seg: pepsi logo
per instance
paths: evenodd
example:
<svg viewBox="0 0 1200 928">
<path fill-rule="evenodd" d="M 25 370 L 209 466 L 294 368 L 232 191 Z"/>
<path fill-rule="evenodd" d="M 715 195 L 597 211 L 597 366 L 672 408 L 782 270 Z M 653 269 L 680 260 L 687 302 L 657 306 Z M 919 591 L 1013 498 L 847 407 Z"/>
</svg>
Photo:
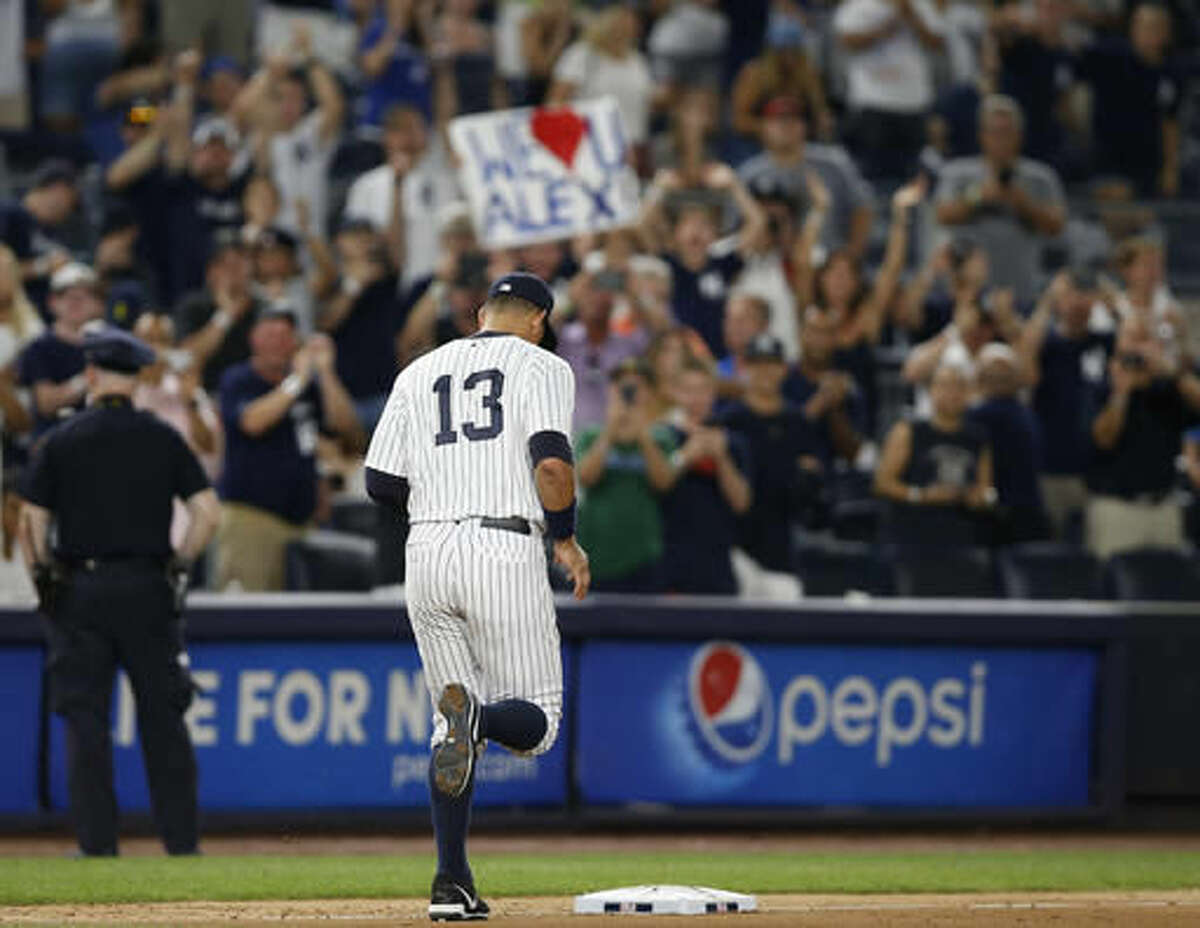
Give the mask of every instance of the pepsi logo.
<svg viewBox="0 0 1200 928">
<path fill-rule="evenodd" d="M 721 760 L 739 764 L 751 761 L 763 752 L 771 736 L 773 721 L 772 697 L 762 668 L 752 655 L 735 643 L 717 641 L 702 646 L 692 658 L 689 674 L 689 699 L 691 714 L 704 745 Z"/>
</svg>

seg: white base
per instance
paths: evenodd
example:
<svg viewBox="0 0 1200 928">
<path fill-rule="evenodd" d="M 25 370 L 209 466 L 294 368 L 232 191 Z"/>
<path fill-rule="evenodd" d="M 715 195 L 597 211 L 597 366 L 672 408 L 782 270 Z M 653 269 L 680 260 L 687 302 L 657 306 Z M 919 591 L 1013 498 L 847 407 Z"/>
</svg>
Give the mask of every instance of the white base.
<svg viewBox="0 0 1200 928">
<path fill-rule="evenodd" d="M 574 913 L 583 915 L 624 914 L 686 915 L 724 914 L 756 911 L 757 897 L 704 887 L 665 885 L 644 885 L 579 895 L 574 898 Z"/>
</svg>

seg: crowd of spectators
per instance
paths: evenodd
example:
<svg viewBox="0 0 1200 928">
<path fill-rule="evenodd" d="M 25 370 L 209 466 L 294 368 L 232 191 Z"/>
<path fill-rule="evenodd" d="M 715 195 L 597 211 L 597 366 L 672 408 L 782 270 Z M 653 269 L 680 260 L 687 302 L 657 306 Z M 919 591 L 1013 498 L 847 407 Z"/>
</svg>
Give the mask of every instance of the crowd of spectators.
<svg viewBox="0 0 1200 928">
<path fill-rule="evenodd" d="M 282 589 L 287 544 L 328 521 L 336 500 L 362 497 L 359 463 L 397 371 L 419 354 L 474 331 L 489 279 L 516 268 L 537 272 L 556 290 L 552 346 L 575 369 L 579 528 L 598 590 L 734 594 L 756 575 L 793 574 L 797 545 L 848 534 L 913 549 L 1060 540 L 1105 557 L 1134 547 L 1183 547 L 1189 538 L 1188 490 L 1200 491 L 1200 386 L 1188 332 L 1187 292 L 1173 293 L 1162 210 L 1180 210 L 1200 192 L 1200 121 L 1192 97 L 1200 20 L 1195 0 L 641 0 L 630 2 L 551 0 L 31 0 L 0 4 L 0 393 L 4 482 L 3 585 L 14 588 L 12 519 L 23 467 L 42 433 L 86 403 L 81 333 L 98 319 L 136 332 L 159 352 L 136 398 L 176 427 L 201 458 L 223 501 L 222 522 L 203 583 L 215 590 Z M 600 96 L 615 97 L 643 191 L 641 220 L 627 229 L 497 251 L 481 247 L 459 187 L 445 127 L 454 116 L 514 106 L 560 106 Z"/>
</svg>

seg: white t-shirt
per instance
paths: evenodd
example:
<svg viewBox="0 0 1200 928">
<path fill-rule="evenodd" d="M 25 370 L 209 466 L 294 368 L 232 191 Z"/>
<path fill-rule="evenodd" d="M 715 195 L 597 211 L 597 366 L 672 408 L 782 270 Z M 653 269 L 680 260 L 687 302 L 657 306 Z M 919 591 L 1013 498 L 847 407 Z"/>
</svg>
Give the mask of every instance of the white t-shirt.
<svg viewBox="0 0 1200 928">
<path fill-rule="evenodd" d="M 323 139 L 320 132 L 321 112 L 314 110 L 302 119 L 290 130 L 275 134 L 270 140 L 270 154 L 273 179 L 281 194 L 281 207 L 276 221 L 278 225 L 294 233 L 300 232 L 296 206 L 297 201 L 306 200 L 309 206 L 310 222 L 323 233 L 327 217 L 329 168 L 336 148 L 336 135 L 331 133 L 329 138 Z"/>
<path fill-rule="evenodd" d="M 904 24 L 885 39 L 864 50 L 846 53 L 849 105 L 854 109 L 872 109 L 903 113 L 922 112 L 932 105 L 934 94 L 930 63 L 926 52 L 911 26 Z M 847 0 L 838 9 L 834 18 L 834 28 L 839 35 L 862 33 L 880 28 L 893 20 L 897 15 L 895 8 L 888 0 Z M 911 0 L 914 11 L 932 32 L 943 34 L 944 26 L 941 17 L 927 0 Z"/>
<path fill-rule="evenodd" d="M 523 23 L 533 11 L 532 6 L 523 0 L 506 0 L 498 4 L 496 25 L 494 31 L 494 49 L 497 73 L 508 80 L 524 78 L 528 75 L 528 66 L 522 44 L 522 31 Z"/>
<path fill-rule="evenodd" d="M 19 0 L 0 0 L 0 98 L 20 95 L 26 93 L 26 76 L 24 50 L 24 22 L 23 3 Z"/>
<path fill-rule="evenodd" d="M 629 142 L 636 145 L 648 139 L 650 100 L 654 87 L 648 63 L 640 52 L 632 51 L 623 58 L 614 58 L 582 42 L 575 42 L 564 51 L 554 70 L 554 79 L 575 85 L 577 98 L 583 100 L 610 95 L 616 99 Z"/>
<path fill-rule="evenodd" d="M 782 342 L 786 359 L 791 362 L 797 359 L 799 352 L 799 335 L 795 299 L 782 262 L 777 252 L 773 251 L 768 254 L 752 257 L 748 261 L 737 286 L 737 291 L 751 294 L 766 301 L 771 309 L 767 332 Z"/>
<path fill-rule="evenodd" d="M 406 258 L 402 279 L 405 286 L 433 272 L 438 261 L 439 235 L 435 217 L 443 207 L 460 198 L 458 187 L 443 145 L 439 141 L 431 144 L 426 153 L 404 179 L 402 191 L 406 241 Z M 368 220 L 382 233 L 390 223 L 393 205 L 394 177 L 391 166 L 384 164 L 365 173 L 355 180 L 350 189 L 345 209 L 346 218 Z"/>
</svg>

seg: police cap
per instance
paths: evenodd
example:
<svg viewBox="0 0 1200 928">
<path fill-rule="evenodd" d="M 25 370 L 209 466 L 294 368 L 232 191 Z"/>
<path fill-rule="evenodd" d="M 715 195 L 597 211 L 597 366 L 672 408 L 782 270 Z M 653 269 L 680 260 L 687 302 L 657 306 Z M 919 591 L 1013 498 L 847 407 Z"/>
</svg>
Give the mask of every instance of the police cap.
<svg viewBox="0 0 1200 928">
<path fill-rule="evenodd" d="M 140 339 L 112 325 L 102 324 L 85 331 L 82 349 L 87 363 L 106 370 L 124 374 L 135 374 L 142 368 L 155 362 L 156 355 L 153 349 Z"/>
</svg>

